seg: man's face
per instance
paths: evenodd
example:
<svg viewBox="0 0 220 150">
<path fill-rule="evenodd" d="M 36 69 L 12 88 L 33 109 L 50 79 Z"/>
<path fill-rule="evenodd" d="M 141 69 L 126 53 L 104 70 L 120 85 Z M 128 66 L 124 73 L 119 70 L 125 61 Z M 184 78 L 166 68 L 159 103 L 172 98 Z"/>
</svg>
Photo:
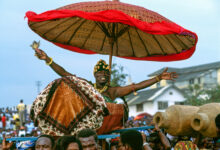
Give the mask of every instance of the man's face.
<svg viewBox="0 0 220 150">
<path fill-rule="evenodd" d="M 70 143 L 67 148 L 67 150 L 79 150 L 79 147 L 77 143 Z"/>
<path fill-rule="evenodd" d="M 97 150 L 98 149 L 98 145 L 95 140 L 94 136 L 89 136 L 91 137 L 80 137 L 79 139 L 82 145 L 83 149 L 84 150 Z"/>
<path fill-rule="evenodd" d="M 46 137 L 42 137 L 40 138 L 36 141 L 35 150 L 52 150 L 52 144 L 50 139 Z"/>
<path fill-rule="evenodd" d="M 95 78 L 97 83 L 102 84 L 104 84 L 108 82 L 109 80 L 109 75 L 110 77 L 109 73 L 103 70 L 104 71 L 99 71 L 95 73 Z"/>
</svg>

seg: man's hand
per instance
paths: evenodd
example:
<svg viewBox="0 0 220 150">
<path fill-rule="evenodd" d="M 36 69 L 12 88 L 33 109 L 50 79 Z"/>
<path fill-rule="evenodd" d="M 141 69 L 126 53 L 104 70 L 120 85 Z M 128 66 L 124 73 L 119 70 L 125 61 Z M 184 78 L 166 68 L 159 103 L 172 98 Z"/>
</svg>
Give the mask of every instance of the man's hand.
<svg viewBox="0 0 220 150">
<path fill-rule="evenodd" d="M 175 72 L 167 72 L 168 68 L 165 68 L 164 70 L 159 76 L 161 80 L 169 80 L 176 81 L 174 79 L 178 77 L 177 73 Z"/>
<path fill-rule="evenodd" d="M 13 143 L 13 142 L 10 143 L 6 142 L 6 138 L 4 138 L 2 142 L 2 150 L 8 150 L 12 147 Z"/>
<path fill-rule="evenodd" d="M 157 124 L 154 124 L 154 130 L 156 131 L 160 131 L 160 129 Z"/>
<path fill-rule="evenodd" d="M 147 141 L 146 136 L 144 132 L 141 132 L 142 137 L 143 139 L 143 143 L 146 143 Z"/>
<path fill-rule="evenodd" d="M 48 57 L 46 53 L 42 50 L 40 49 L 36 49 L 35 52 L 35 57 L 36 55 L 39 59 L 43 60 L 46 60 Z"/>
</svg>

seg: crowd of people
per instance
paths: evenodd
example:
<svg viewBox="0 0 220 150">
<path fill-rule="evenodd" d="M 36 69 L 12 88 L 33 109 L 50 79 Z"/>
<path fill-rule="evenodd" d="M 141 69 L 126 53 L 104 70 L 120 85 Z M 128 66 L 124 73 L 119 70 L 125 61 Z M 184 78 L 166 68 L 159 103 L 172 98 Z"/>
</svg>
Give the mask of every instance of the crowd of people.
<svg viewBox="0 0 220 150">
<path fill-rule="evenodd" d="M 20 100 L 20 102 L 17 106 L 17 107 L 10 108 L 8 107 L 4 108 L 0 108 L 0 139 L 1 143 L 3 138 L 6 137 L 34 137 L 34 136 L 36 137 L 40 135 L 41 134 L 40 130 L 36 127 L 34 125 L 33 121 L 30 120 L 29 115 L 27 112 L 27 109 L 25 104 L 23 104 L 23 100 Z"/>
<path fill-rule="evenodd" d="M 134 130 L 129 128 L 135 127 L 148 126 L 152 125 L 152 117 L 144 117 L 137 119 L 134 117 L 130 117 L 124 125 L 124 127 L 130 129 L 121 132 L 119 137 L 111 139 L 105 139 L 103 145 L 103 140 L 99 140 L 97 134 L 94 130 L 90 129 L 86 129 L 82 130 L 75 136 L 70 136 L 54 137 L 47 135 L 41 134 L 37 127 L 35 127 L 32 121 L 28 119 L 28 114 L 25 115 L 24 122 L 20 121 L 19 116 L 19 109 L 14 110 L 7 108 L 5 109 L 0 109 L 1 114 L 0 143 L 0 148 L 3 150 L 17 149 L 22 150 L 34 150 L 32 149 L 41 150 L 97 150 L 101 149 L 118 150 L 166 150 L 170 149 L 179 150 L 187 149 L 185 150 L 208 149 L 212 149 L 216 150 L 220 149 L 220 141 L 218 141 L 218 138 L 194 137 L 174 137 L 166 133 L 163 129 L 159 129 L 155 124 L 153 129 L 139 130 Z M 5 140 L 12 137 L 36 137 L 37 141 L 33 140 L 15 142 L 11 141 L 9 142 Z M 215 118 L 216 126 L 218 130 L 218 136 L 220 136 L 220 114 Z M 18 123 L 15 121 L 18 120 Z"/>
</svg>

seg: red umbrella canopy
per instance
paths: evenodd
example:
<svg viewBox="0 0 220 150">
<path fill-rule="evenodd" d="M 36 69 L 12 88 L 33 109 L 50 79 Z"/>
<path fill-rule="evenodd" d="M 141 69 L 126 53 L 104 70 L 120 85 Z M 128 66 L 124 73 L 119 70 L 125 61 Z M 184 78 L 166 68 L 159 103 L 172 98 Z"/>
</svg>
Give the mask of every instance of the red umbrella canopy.
<svg viewBox="0 0 220 150">
<path fill-rule="evenodd" d="M 187 59 L 194 53 L 198 39 L 196 34 L 180 26 L 157 13 L 141 7 L 116 1 L 101 1 L 97 2 L 82 2 L 69 5 L 53 10 L 47 11 L 43 13 L 39 14 L 29 11 L 25 14 L 28 19 L 28 24 L 31 29 L 43 38 L 63 48 L 76 52 L 88 54 L 100 54 L 111 55 L 129 59 L 159 61 L 173 61 Z"/>
</svg>

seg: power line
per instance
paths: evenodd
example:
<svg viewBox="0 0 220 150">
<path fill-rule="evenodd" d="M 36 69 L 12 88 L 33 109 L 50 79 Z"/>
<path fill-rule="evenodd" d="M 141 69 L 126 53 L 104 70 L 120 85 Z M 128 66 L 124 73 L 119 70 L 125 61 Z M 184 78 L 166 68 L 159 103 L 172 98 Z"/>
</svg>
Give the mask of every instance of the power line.
<svg viewBox="0 0 220 150">
<path fill-rule="evenodd" d="M 40 88 L 42 84 L 41 85 L 41 81 L 36 81 L 37 91 L 39 94 L 40 92 Z"/>
</svg>

